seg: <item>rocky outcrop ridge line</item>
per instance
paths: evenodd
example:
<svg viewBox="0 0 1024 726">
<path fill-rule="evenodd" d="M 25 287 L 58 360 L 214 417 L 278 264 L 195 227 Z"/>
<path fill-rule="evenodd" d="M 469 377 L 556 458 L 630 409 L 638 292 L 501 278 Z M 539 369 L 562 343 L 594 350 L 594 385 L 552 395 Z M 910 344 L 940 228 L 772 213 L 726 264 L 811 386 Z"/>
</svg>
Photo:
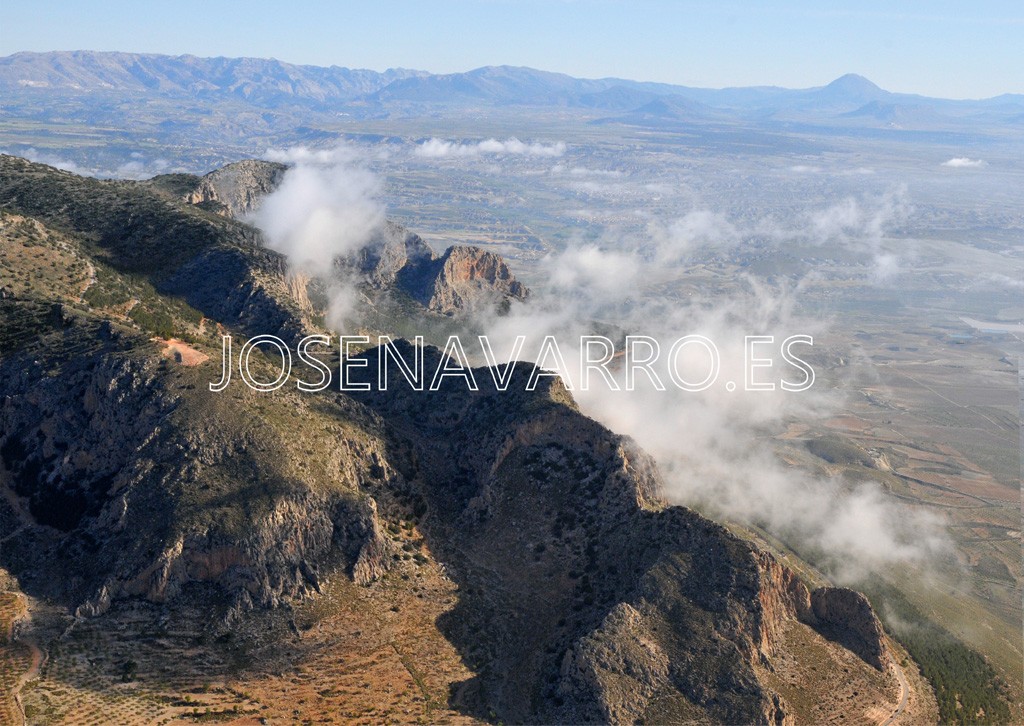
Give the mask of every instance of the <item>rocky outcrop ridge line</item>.
<svg viewBox="0 0 1024 726">
<path fill-rule="evenodd" d="M 184 200 L 190 204 L 203 205 L 216 211 L 221 214 L 238 219 L 255 211 L 263 197 L 275 190 L 281 182 L 287 168 L 284 164 L 254 159 L 246 159 L 217 169 L 203 176 L 196 187 L 184 195 Z"/>
</svg>

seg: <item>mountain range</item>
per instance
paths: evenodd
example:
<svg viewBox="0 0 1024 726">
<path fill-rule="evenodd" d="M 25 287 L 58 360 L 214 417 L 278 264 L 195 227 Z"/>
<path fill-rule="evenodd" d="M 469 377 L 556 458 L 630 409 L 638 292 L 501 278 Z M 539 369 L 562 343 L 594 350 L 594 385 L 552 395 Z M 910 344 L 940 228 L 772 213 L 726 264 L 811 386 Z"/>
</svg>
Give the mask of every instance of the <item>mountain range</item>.
<svg viewBox="0 0 1024 726">
<path fill-rule="evenodd" d="M 354 115 L 427 106 L 548 107 L 628 112 L 638 110 L 659 99 L 672 103 L 684 101 L 717 110 L 721 118 L 815 117 L 837 119 L 915 120 L 902 109 L 926 109 L 928 123 L 979 120 L 1020 124 L 1024 109 L 1024 94 L 1006 94 L 985 100 L 949 100 L 885 91 L 861 75 L 847 74 L 822 87 L 803 89 L 764 87 L 711 89 L 611 78 L 585 79 L 523 67 L 489 66 L 461 73 L 438 74 L 406 69 L 389 69 L 383 72 L 291 64 L 273 59 L 243 58 L 207 58 L 112 52 L 77 51 L 40 53 L 21 52 L 0 59 L 0 88 L 8 103 L 21 104 L 50 97 L 88 94 L 97 97 L 111 95 L 244 103 L 255 108 L 272 109 L 293 106 L 322 111 L 343 111 Z"/>
</svg>

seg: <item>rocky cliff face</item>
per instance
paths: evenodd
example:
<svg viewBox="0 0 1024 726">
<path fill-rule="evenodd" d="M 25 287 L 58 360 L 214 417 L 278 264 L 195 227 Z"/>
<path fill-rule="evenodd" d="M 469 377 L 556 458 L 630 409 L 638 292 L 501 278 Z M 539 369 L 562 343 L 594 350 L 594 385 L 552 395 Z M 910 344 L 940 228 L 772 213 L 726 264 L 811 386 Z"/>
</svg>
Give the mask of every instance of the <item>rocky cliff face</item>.
<svg viewBox="0 0 1024 726">
<path fill-rule="evenodd" d="M 376 504 L 359 489 L 383 445 L 369 436 L 348 438 L 342 451 L 323 439 L 323 463 L 330 471 L 317 477 L 298 477 L 295 469 L 303 463 L 284 429 L 252 419 L 247 404 L 197 387 L 194 372 L 170 369 L 155 355 L 146 356 L 147 342 L 119 326 L 103 335 L 87 320 L 70 319 L 28 355 L 16 354 L 0 359 L 4 398 L 0 413 L 0 454 L 7 484 L 25 505 L 25 518 L 41 527 L 4 551 L 9 563 L 17 562 L 28 587 L 36 587 L 85 616 L 104 612 L 117 598 L 140 597 L 159 603 L 174 597 L 191 582 L 214 583 L 237 610 L 276 606 L 316 589 L 321 566 L 341 567 L 358 582 L 369 582 L 387 570 L 389 547 L 382 534 Z"/>
<path fill-rule="evenodd" d="M 524 301 L 528 295 L 528 290 L 521 282 L 517 281 L 505 262 L 500 256 L 477 247 L 465 246 L 453 246 L 448 249 L 438 262 L 439 271 L 421 292 L 421 299 L 428 309 L 446 315 L 498 307 L 504 301 Z"/>
<path fill-rule="evenodd" d="M 642 718 L 650 701 L 669 681 L 670 661 L 642 614 L 628 603 L 619 603 L 608 614 L 597 629 L 577 640 L 563 658 L 560 674 L 559 692 L 572 701 L 591 702 L 597 719 L 609 723 L 634 723 Z"/>
<path fill-rule="evenodd" d="M 255 211 L 263 197 L 277 188 L 284 176 L 287 166 L 278 163 L 252 159 L 248 159 L 227 165 L 202 176 L 195 188 L 184 194 L 184 201 L 190 204 L 200 205 L 219 214 L 237 219 Z"/>
<path fill-rule="evenodd" d="M 425 265 L 429 264 L 435 257 L 432 249 L 417 235 L 396 223 L 388 221 L 367 245 L 356 253 L 351 259 L 343 261 L 343 265 L 350 266 L 371 287 L 377 289 L 387 289 L 396 286 L 399 282 L 400 277 L 407 278 Z"/>
<path fill-rule="evenodd" d="M 892 660 L 885 641 L 884 632 L 869 602 L 863 594 L 846 588 L 826 587 L 811 592 L 811 602 L 815 624 L 835 640 L 841 643 L 877 669 L 884 670 Z"/>
<path fill-rule="evenodd" d="M 453 316 L 500 309 L 514 302 L 524 302 L 530 292 L 512 273 L 507 264 L 499 255 L 473 246 L 451 246 L 440 257 L 417 235 L 389 221 L 370 244 L 342 264 L 351 269 L 373 289 L 399 291 L 424 306 L 426 310 L 446 316 Z"/>
<path fill-rule="evenodd" d="M 784 566 L 768 553 L 762 552 L 758 553 L 758 566 L 765 584 L 758 594 L 761 616 L 758 631 L 758 640 L 755 644 L 761 653 L 772 655 L 782 627 L 787 620 L 796 619 L 805 623 L 814 623 L 814 618 L 811 605 L 811 597 L 807 587 L 793 571 Z"/>
<path fill-rule="evenodd" d="M 316 312 L 309 299 L 309 279 L 304 275 L 292 273 L 287 264 L 280 256 L 262 248 L 247 249 L 236 246 L 216 246 L 204 251 L 169 274 L 159 284 L 168 294 L 179 296 L 212 320 L 232 321 L 233 326 L 250 335 L 273 334 L 294 345 L 313 325 L 311 321 Z"/>
</svg>

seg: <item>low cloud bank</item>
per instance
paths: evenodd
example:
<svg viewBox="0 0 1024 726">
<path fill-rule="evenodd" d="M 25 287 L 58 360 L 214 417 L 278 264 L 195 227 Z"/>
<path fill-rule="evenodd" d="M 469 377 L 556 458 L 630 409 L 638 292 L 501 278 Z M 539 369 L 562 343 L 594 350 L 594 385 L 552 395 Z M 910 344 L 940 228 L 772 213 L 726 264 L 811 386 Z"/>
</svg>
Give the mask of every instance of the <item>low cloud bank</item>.
<svg viewBox="0 0 1024 726">
<path fill-rule="evenodd" d="M 53 153 L 39 150 L 34 147 L 29 147 L 21 151 L 11 152 L 0 148 L 0 153 L 13 153 L 36 163 L 44 164 L 82 176 L 88 176 L 101 179 L 117 179 L 140 180 L 148 179 L 159 174 L 182 170 L 181 168 L 173 167 L 169 161 L 162 158 L 148 159 L 140 152 L 132 152 L 126 161 L 113 168 L 88 167 Z"/>
<path fill-rule="evenodd" d="M 475 143 L 463 143 L 446 141 L 436 138 L 432 138 L 417 146 L 414 152 L 417 156 L 428 158 L 459 157 L 473 157 L 483 155 L 514 155 L 538 157 L 560 157 L 566 152 L 565 142 L 557 142 L 553 144 L 533 143 L 526 143 L 513 136 L 503 141 L 491 138 Z"/>
<path fill-rule="evenodd" d="M 777 246 L 789 243 L 819 247 L 833 245 L 865 255 L 872 261 L 867 278 L 875 284 L 890 284 L 901 272 L 903 259 L 915 256 L 912 247 L 903 245 L 897 253 L 887 247 L 885 239 L 888 233 L 898 230 L 905 223 L 912 211 L 905 187 L 899 186 L 873 197 L 846 197 L 826 207 L 805 212 L 792 219 L 765 218 L 743 224 L 732 221 L 723 214 L 705 209 L 694 210 L 672 221 L 652 220 L 648 225 L 646 247 L 653 259 L 664 265 L 680 264 L 697 252 L 712 249 L 727 251 L 750 243 Z"/>
<path fill-rule="evenodd" d="M 673 502 L 696 507 L 712 515 L 760 526 L 808 555 L 840 581 L 851 583 L 893 565 L 925 570 L 952 552 L 941 517 L 890 498 L 876 482 L 851 483 L 840 477 L 817 476 L 780 460 L 773 437 L 784 432 L 790 422 L 814 423 L 839 411 L 841 395 L 820 385 L 799 393 L 783 391 L 778 382 L 796 372 L 785 368 L 778 347 L 784 339 L 793 334 L 821 335 L 828 324 L 797 312 L 803 283 L 774 286 L 750 275 L 730 294 L 661 295 L 683 281 L 673 280 L 665 267 L 687 264 L 695 250 L 740 246 L 750 233 L 808 241 L 840 240 L 863 251 L 876 253 L 876 266 L 891 275 L 897 266 L 895 256 L 881 250 L 880 241 L 891 225 L 900 223 L 907 209 L 901 192 L 871 201 L 847 200 L 804 216 L 797 225 L 781 225 L 769 219 L 743 229 L 721 214 L 702 209 L 668 223 L 653 223 L 646 238 L 581 240 L 543 260 L 546 282 L 530 305 L 514 307 L 510 315 L 489 320 L 486 325 L 499 361 L 512 349 L 517 335 L 529 335 L 523 351 L 535 352 L 543 335 L 556 336 L 565 360 L 565 377 L 577 383 L 573 394 L 583 411 L 619 433 L 629 435 L 657 459 L 666 477 L 667 497 Z M 684 391 L 670 385 L 659 391 L 644 375 L 635 378 L 636 390 L 625 391 L 624 371 L 611 366 L 621 391 L 599 384 L 580 390 L 580 364 L 585 352 L 572 342 L 599 329 L 621 344 L 622 334 L 653 337 L 664 355 L 680 336 L 696 334 L 715 342 L 720 368 L 715 384 L 701 392 Z M 762 380 L 777 382 L 773 391 L 746 391 L 746 335 L 775 336 L 761 351 L 774 364 L 759 371 Z M 679 359 L 682 376 L 688 381 L 701 381 L 709 369 L 709 354 L 695 344 Z"/>
</svg>

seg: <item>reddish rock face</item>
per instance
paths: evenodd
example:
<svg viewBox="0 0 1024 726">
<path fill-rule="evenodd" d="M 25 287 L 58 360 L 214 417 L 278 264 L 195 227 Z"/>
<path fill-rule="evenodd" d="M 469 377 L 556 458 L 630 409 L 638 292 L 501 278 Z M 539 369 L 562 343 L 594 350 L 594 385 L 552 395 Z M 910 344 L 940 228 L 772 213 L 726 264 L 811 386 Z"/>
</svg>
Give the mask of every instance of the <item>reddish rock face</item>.
<svg viewBox="0 0 1024 726">
<path fill-rule="evenodd" d="M 528 298 L 529 290 L 513 274 L 501 256 L 474 246 L 451 246 L 439 258 L 423 240 L 400 225 L 388 221 L 371 243 L 347 260 L 344 265 L 355 271 L 372 289 L 398 288 L 433 312 L 451 316 L 494 308 Z"/>
<path fill-rule="evenodd" d="M 465 282 L 479 279 L 493 284 L 500 280 L 506 281 L 514 279 L 504 261 L 498 256 L 475 247 L 451 247 L 445 258 L 444 270 L 450 282 Z"/>
<path fill-rule="evenodd" d="M 503 299 L 525 300 L 529 293 L 523 284 L 516 280 L 503 259 L 494 253 L 473 246 L 454 246 L 449 248 L 441 259 L 441 268 L 433 282 L 430 298 L 426 303 L 429 309 L 445 314 L 453 314 L 462 310 L 470 310 L 497 304 Z"/>
<path fill-rule="evenodd" d="M 795 573 L 766 552 L 759 552 L 757 556 L 762 582 L 758 594 L 762 615 L 758 646 L 761 651 L 769 655 L 773 654 L 782 629 L 786 622 L 795 618 L 804 623 L 812 619 L 810 594 L 807 588 Z"/>
</svg>

